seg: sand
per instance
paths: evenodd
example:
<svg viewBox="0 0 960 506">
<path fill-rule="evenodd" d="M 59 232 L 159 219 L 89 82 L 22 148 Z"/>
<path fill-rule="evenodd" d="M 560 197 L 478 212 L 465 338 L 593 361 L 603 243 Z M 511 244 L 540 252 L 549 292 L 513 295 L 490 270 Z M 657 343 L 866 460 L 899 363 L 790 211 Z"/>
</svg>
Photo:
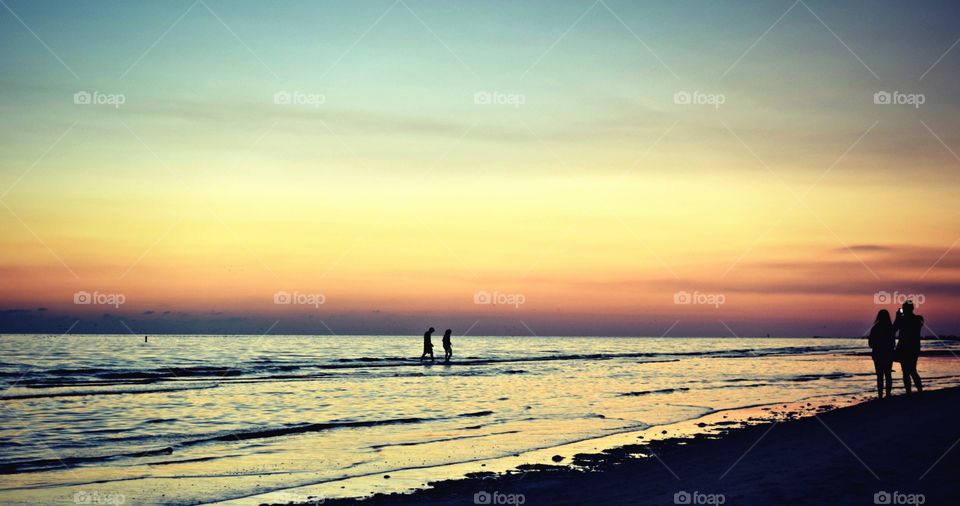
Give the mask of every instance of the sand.
<svg viewBox="0 0 960 506">
<path fill-rule="evenodd" d="M 581 455 L 575 461 L 583 466 L 578 470 L 566 466 L 534 469 L 522 474 L 487 476 L 433 483 L 429 489 L 403 495 L 377 495 L 362 501 L 326 500 L 325 505 L 354 504 L 552 504 L 798 504 L 960 504 L 960 422 L 960 388 L 928 392 L 910 398 L 903 396 L 860 404 L 801 419 L 730 430 L 721 437 L 663 441 L 653 445 L 634 445 L 594 455 Z M 629 456 L 637 453 L 647 454 L 646 459 Z"/>
</svg>

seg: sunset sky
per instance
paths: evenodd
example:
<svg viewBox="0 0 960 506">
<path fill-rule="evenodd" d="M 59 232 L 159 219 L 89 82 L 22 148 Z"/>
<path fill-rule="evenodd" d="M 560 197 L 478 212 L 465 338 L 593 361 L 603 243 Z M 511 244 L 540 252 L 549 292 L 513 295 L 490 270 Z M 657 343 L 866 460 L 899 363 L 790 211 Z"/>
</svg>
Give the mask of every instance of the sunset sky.
<svg viewBox="0 0 960 506">
<path fill-rule="evenodd" d="M 932 333 L 960 334 L 960 187 L 960 9 L 954 2 L 696 1 L 653 4 L 615 0 L 536 3 L 399 0 L 264 3 L 215 0 L 140 2 L 2 0 L 0 20 L 0 332 L 223 333 L 416 333 L 430 325 L 470 334 L 740 336 L 863 335 L 887 294 L 915 294 Z M 101 304 L 74 303 L 85 292 Z"/>
</svg>

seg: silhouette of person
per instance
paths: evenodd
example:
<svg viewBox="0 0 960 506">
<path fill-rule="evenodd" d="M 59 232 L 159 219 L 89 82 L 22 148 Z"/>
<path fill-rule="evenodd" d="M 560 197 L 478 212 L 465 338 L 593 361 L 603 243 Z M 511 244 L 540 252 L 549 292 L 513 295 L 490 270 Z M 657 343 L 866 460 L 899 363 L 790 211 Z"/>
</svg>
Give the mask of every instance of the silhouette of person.
<svg viewBox="0 0 960 506">
<path fill-rule="evenodd" d="M 432 334 L 435 330 L 432 326 L 424 333 L 423 349 L 423 353 L 421 357 L 421 362 L 428 354 L 431 360 L 434 360 L 433 348 L 432 339 Z"/>
<path fill-rule="evenodd" d="M 875 367 L 877 378 L 877 386 L 878 398 L 883 398 L 885 389 L 887 398 L 891 396 L 892 384 L 892 364 L 894 359 L 895 341 L 895 329 L 889 313 L 886 309 L 882 309 L 878 313 L 870 332 L 868 342 L 871 349 L 871 354 Z"/>
<path fill-rule="evenodd" d="M 451 329 L 446 329 L 443 336 L 442 341 L 444 352 L 444 361 L 449 362 L 452 355 L 451 335 L 452 331 Z"/>
<path fill-rule="evenodd" d="M 912 301 L 907 300 L 897 314 L 894 326 L 898 333 L 898 340 L 896 348 L 896 355 L 901 365 L 904 384 L 907 395 L 911 395 L 911 379 L 915 383 L 918 393 L 922 393 L 922 386 L 921 379 L 917 371 L 917 366 L 921 345 L 920 341 L 924 320 L 922 316 L 914 314 L 914 305 Z"/>
</svg>

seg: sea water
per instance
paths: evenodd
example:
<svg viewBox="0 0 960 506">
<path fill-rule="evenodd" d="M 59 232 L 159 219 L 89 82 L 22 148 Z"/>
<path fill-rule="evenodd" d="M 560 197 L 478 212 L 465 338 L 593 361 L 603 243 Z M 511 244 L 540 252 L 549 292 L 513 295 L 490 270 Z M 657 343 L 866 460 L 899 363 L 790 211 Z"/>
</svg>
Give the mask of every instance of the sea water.
<svg viewBox="0 0 960 506">
<path fill-rule="evenodd" d="M 496 459 L 534 450 L 694 419 L 720 410 L 829 395 L 870 394 L 876 390 L 873 368 L 864 339 L 541 337 L 454 337 L 452 362 L 432 361 L 420 362 L 421 336 L 151 336 L 146 344 L 140 336 L 72 336 L 0 335 L 0 398 L 0 503 L 122 501 L 127 504 L 202 503 L 416 468 L 433 479 L 452 478 L 444 474 L 451 464 Z M 960 384 L 959 343 L 935 340 L 923 343 L 932 356 L 920 358 L 920 371 L 929 389 Z"/>
</svg>

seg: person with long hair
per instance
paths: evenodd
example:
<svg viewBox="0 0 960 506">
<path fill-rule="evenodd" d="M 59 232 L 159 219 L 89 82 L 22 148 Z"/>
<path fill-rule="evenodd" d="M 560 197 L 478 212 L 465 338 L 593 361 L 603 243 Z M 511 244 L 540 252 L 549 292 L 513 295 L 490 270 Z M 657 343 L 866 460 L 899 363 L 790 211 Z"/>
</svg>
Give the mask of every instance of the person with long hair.
<svg viewBox="0 0 960 506">
<path fill-rule="evenodd" d="M 900 363 L 903 374 L 903 381 L 907 395 L 912 394 L 911 379 L 915 384 L 918 394 L 923 392 L 921 379 L 917 371 L 917 363 L 921 346 L 921 333 L 924 326 L 924 317 L 914 314 L 914 302 L 907 300 L 897 314 L 894 326 L 898 333 L 898 340 L 895 353 L 897 359 Z"/>
<path fill-rule="evenodd" d="M 878 398 L 883 399 L 885 390 L 887 398 L 891 396 L 892 384 L 892 364 L 894 359 L 895 343 L 895 329 L 888 310 L 882 309 L 878 313 L 870 332 L 868 341 L 876 373 Z"/>
<path fill-rule="evenodd" d="M 444 358 L 445 362 L 449 362 L 453 354 L 451 340 L 452 329 L 446 329 L 443 336 L 442 341 L 444 352 Z"/>
</svg>

